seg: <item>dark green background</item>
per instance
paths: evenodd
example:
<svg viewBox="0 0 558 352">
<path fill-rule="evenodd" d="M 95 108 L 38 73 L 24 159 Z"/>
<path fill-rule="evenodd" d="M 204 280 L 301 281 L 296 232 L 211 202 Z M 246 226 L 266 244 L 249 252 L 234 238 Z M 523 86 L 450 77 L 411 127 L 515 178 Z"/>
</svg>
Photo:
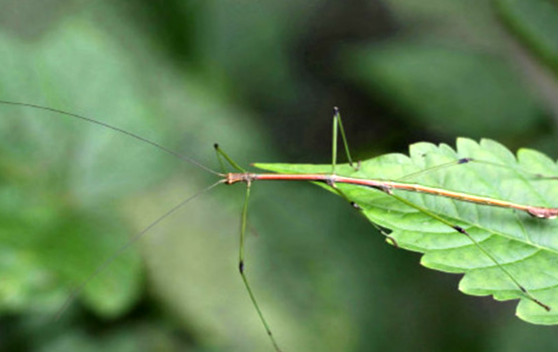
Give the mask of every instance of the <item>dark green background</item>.
<svg viewBox="0 0 558 352">
<path fill-rule="evenodd" d="M 495 138 L 512 149 L 531 147 L 557 157 L 558 2 L 551 0 L 513 0 L 450 2 L 440 0 L 186 1 L 63 1 L 1 0 L 0 5 L 0 99 L 48 105 L 102 120 L 139 134 L 217 168 L 211 144 L 218 142 L 242 166 L 256 161 L 326 163 L 330 161 L 332 106 L 340 106 L 353 152 L 359 160 L 389 152 L 405 152 L 409 143 L 423 141 L 452 143 L 457 136 Z M 92 281 L 56 322 L 52 318 L 71 290 L 128 239 L 177 203 L 214 181 L 212 176 L 146 145 L 111 131 L 50 113 L 0 104 L 0 351 L 272 351 L 237 273 L 237 245 L 243 186 L 221 187 L 192 202 L 178 214 L 160 224 Z M 283 351 L 554 351 L 558 348 L 557 327 L 532 326 L 514 317 L 515 302 L 499 303 L 487 298 L 465 296 L 457 291 L 458 276 L 428 270 L 418 265 L 420 256 L 387 246 L 375 229 L 339 198 L 310 185 L 254 183 L 247 250 L 247 273 Z"/>
</svg>

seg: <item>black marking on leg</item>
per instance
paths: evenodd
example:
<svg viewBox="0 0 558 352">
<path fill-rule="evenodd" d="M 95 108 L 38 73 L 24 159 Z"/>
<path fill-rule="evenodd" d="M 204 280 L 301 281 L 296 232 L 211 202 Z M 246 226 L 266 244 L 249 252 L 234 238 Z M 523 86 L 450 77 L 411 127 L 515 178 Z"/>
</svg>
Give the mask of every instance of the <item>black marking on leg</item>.
<svg viewBox="0 0 558 352">
<path fill-rule="evenodd" d="M 540 306 L 547 311 L 551 311 L 551 307 L 543 303 L 534 297 L 521 285 L 520 285 L 516 282 L 515 282 L 520 291 L 530 300 Z M 451 227 L 460 233 L 465 235 L 470 238 L 472 237 L 467 233 L 467 231 L 466 230 L 459 226 L 456 225 Z"/>
<path fill-rule="evenodd" d="M 535 178 L 537 178 L 543 180 L 558 180 L 558 177 L 554 176 L 549 176 L 538 173 L 537 173 L 532 176 Z"/>
<path fill-rule="evenodd" d="M 547 311 L 551 311 L 551 307 L 543 303 L 537 299 L 533 298 L 534 302 L 541 306 L 543 308 Z"/>
<path fill-rule="evenodd" d="M 551 311 L 551 307 L 543 303 L 537 299 L 531 296 L 529 293 L 523 286 L 519 285 L 519 288 L 521 292 L 525 294 L 532 300 L 537 304 L 543 308 L 547 311 Z"/>
<path fill-rule="evenodd" d="M 239 271 L 242 275 L 244 272 L 244 263 L 245 262 L 241 261 L 239 263 Z"/>
</svg>

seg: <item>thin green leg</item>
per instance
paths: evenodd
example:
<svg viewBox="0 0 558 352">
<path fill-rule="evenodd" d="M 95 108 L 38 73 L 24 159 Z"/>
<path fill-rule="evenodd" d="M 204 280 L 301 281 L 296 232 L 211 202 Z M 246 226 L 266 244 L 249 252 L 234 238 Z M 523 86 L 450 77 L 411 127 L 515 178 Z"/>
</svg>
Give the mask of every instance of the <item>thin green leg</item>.
<svg viewBox="0 0 558 352">
<path fill-rule="evenodd" d="M 444 163 L 425 169 L 412 173 L 406 175 L 402 177 L 397 179 L 399 181 L 404 181 L 410 179 L 416 178 L 418 176 L 427 174 L 432 172 L 451 167 L 468 163 L 473 161 L 473 159 L 471 158 L 462 158 L 457 160 Z"/>
<path fill-rule="evenodd" d="M 215 144 L 214 145 L 214 149 L 216 153 L 217 159 L 219 163 L 220 167 L 222 173 L 225 174 L 228 172 L 226 168 L 224 163 L 222 154 L 220 153 L 220 149 L 217 143 Z"/>
<path fill-rule="evenodd" d="M 508 277 L 523 295 L 526 298 L 550 312 L 550 307 L 540 301 L 531 294 L 527 289 L 522 286 L 512 273 L 507 270 L 500 262 L 462 227 L 456 225 L 437 214 L 406 199 L 397 195 L 392 193 L 391 190 L 385 190 L 385 192 L 401 202 L 446 225 L 450 227 L 454 230 L 464 235 L 485 255 Z"/>
<path fill-rule="evenodd" d="M 248 203 L 250 192 L 251 184 L 247 183 L 245 199 L 242 211 L 241 220 L 240 246 L 239 251 L 239 271 L 247 291 L 253 304 L 271 342 L 276 352 L 281 352 L 281 351 L 261 310 L 258 304 L 254 294 L 248 281 L 245 272 L 244 247 L 246 229 L 247 227 L 247 217 Z"/>
<path fill-rule="evenodd" d="M 224 164 L 221 158 L 222 157 L 235 169 L 240 172 L 245 173 L 246 171 L 234 161 L 221 149 L 217 143 L 214 143 L 214 148 L 217 154 L 220 163 L 223 169 L 224 169 Z"/>
<path fill-rule="evenodd" d="M 251 187 L 251 183 L 247 182 L 245 198 L 241 216 L 241 226 L 239 250 L 239 271 L 246 289 L 252 302 L 276 352 L 281 352 L 281 351 L 261 310 L 247 278 L 245 272 L 244 245 L 247 226 L 247 218 L 248 204 Z M 241 167 L 234 161 L 220 148 L 218 144 L 215 144 L 214 147 L 221 165 L 224 169 L 224 163 L 222 159 L 223 158 L 235 169 L 240 172 L 244 173 L 247 171 Z"/>
<path fill-rule="evenodd" d="M 335 170 L 337 159 L 338 130 L 340 132 L 348 161 L 351 167 L 355 168 L 355 170 L 358 170 L 358 164 L 356 167 L 354 164 L 351 157 L 349 148 L 345 132 L 342 124 L 341 117 L 338 107 L 334 107 L 333 129 L 332 154 L 332 174 L 335 174 Z"/>
</svg>

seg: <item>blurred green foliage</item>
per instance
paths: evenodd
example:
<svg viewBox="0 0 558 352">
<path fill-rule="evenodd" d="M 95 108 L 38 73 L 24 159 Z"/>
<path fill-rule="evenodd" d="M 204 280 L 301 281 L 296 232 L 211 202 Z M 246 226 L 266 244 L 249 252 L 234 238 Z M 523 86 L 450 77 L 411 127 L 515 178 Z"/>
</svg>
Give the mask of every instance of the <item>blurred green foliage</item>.
<svg viewBox="0 0 558 352">
<path fill-rule="evenodd" d="M 243 166 L 255 161 L 324 162 L 329 161 L 331 106 L 340 105 L 351 144 L 360 159 L 388 151 L 404 151 L 411 141 L 452 141 L 456 135 L 496 137 L 512 148 L 528 145 L 556 156 L 556 77 L 552 72 L 558 44 L 556 27 L 556 2 L 477 1 L 462 3 L 439 1 L 255 1 L 62 1 L 2 0 L 0 16 L 0 99 L 42 104 L 100 119 L 154 140 L 216 168 L 211 145 L 217 141 Z M 1 105 L 0 116 L 0 351 L 265 351 L 271 348 L 238 276 L 236 258 L 241 192 L 239 187 L 218 189 L 188 205 L 182 212 L 159 225 L 88 284 L 58 322 L 51 319 L 72 290 L 131 237 L 177 203 L 214 180 L 207 174 L 120 134 L 51 113 Z M 274 332 L 284 350 L 361 351 L 523 351 L 521 341 L 530 340 L 532 350 L 556 350 L 555 329 L 530 326 L 510 317 L 512 305 L 465 297 L 453 290 L 458 280 L 419 268 L 417 257 L 388 247 L 369 225 L 337 198 L 305 185 L 255 184 L 251 204 L 247 272 Z"/>
<path fill-rule="evenodd" d="M 558 10 L 554 1 L 554 3 L 549 0 L 537 0 L 527 3 L 515 0 L 498 0 L 497 4 L 502 18 L 514 34 L 528 46 L 532 49 L 533 53 L 539 56 L 544 63 L 558 75 L 558 44 L 556 41 L 556 34 L 558 31 Z"/>
<path fill-rule="evenodd" d="M 371 50 L 362 50 L 350 62 L 355 63 L 353 76 L 369 87 L 372 92 L 381 92 L 384 100 L 404 113 L 411 115 L 426 128 L 442 133 L 458 135 L 466 131 L 468 136 L 479 138 L 488 134 L 502 139 L 518 131 L 532 129 L 542 113 L 527 88 L 519 84 L 513 70 L 496 58 L 489 55 L 430 45 L 415 45 L 411 43 L 398 43 L 384 47 L 377 46 Z M 448 112 L 451 112 L 451 124 L 448 123 Z"/>
</svg>

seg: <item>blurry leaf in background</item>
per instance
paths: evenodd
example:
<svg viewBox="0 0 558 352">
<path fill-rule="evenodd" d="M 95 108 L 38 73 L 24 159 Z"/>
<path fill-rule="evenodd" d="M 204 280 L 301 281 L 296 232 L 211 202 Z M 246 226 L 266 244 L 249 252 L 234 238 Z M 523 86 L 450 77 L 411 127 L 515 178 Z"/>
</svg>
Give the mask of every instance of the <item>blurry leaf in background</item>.
<svg viewBox="0 0 558 352">
<path fill-rule="evenodd" d="M 69 319 L 65 317 L 53 324 L 51 317 L 34 314 L 24 315 L 13 317 L 8 328 L 3 329 L 3 338 L 0 344 L 3 351 L 71 352 L 105 351 L 116 352 L 150 352 L 155 351 L 168 352 L 189 351 L 183 347 L 187 344 L 188 338 L 177 333 L 179 330 L 171 324 L 161 324 L 157 325 L 151 324 L 145 319 L 128 319 L 125 324 L 113 324 L 97 325 L 93 320 L 86 320 L 91 325 L 86 325 L 82 319 Z M 0 323 L 8 323 L 4 318 Z"/>
<path fill-rule="evenodd" d="M 514 72 L 499 59 L 483 54 L 425 44 L 423 45 L 399 42 L 367 49 L 360 49 L 353 53 L 348 64 L 348 72 L 354 80 L 359 82 L 374 95 L 380 95 L 393 109 L 416 119 L 424 126 L 436 132 L 476 137 L 485 136 L 503 137 L 521 133 L 534 127 L 542 116 L 541 110 L 537 105 Z"/>
<path fill-rule="evenodd" d="M 217 1 L 207 1 L 204 13 L 205 22 L 200 36 L 199 48 L 205 69 L 213 75 L 217 75 L 228 81 L 229 92 L 239 101 L 261 108 L 271 105 L 282 105 L 296 97 L 298 86 L 290 66 L 288 45 L 309 10 L 320 1 L 304 6 L 295 1 L 282 1 L 268 0 L 241 2 L 234 0 L 219 0 Z"/>
<path fill-rule="evenodd" d="M 438 56 L 436 60 L 450 59 L 454 65 L 460 60 L 477 61 L 473 66 L 469 65 L 468 69 L 481 68 L 480 73 L 471 72 L 468 81 L 477 80 L 478 95 L 471 95 L 471 88 L 466 89 L 459 80 L 462 76 L 446 78 L 444 87 L 451 90 L 434 100 L 437 104 L 449 94 L 465 94 L 464 98 L 452 97 L 438 109 L 432 108 L 439 114 L 445 114 L 445 124 L 440 124 L 441 115 L 434 116 L 432 121 L 423 113 L 428 112 L 429 101 L 417 101 L 421 95 L 418 91 L 412 102 L 419 105 L 418 116 L 405 105 L 401 106 L 397 96 L 380 93 L 392 94 L 401 91 L 407 94 L 407 82 L 399 75 L 397 81 L 392 77 L 384 93 L 380 82 L 373 81 L 378 74 L 381 79 L 388 79 L 379 72 L 366 73 L 363 60 L 354 63 L 343 61 L 342 67 L 349 80 L 359 83 L 362 88 L 366 90 L 369 97 L 385 107 L 394 116 L 386 116 L 398 127 L 397 118 L 405 119 L 412 130 L 422 131 L 425 126 L 437 140 L 449 142 L 456 136 L 491 137 L 516 147 L 527 145 L 549 153 L 556 150 L 556 127 L 558 123 L 558 107 L 554 98 L 558 91 L 555 79 L 542 72 L 536 63 L 517 49 L 501 24 L 494 3 L 482 0 L 465 2 L 394 0 L 385 0 L 386 5 L 397 22 L 398 30 L 380 40 L 362 45 L 363 51 L 387 48 L 399 48 L 403 51 L 407 44 L 410 50 L 455 51 L 454 55 Z M 547 25 L 538 24 L 534 27 L 545 27 L 545 31 L 531 31 L 532 35 L 540 35 L 536 42 L 552 43 L 555 48 L 557 41 L 543 39 L 558 35 Z M 481 105 L 477 115 L 467 121 L 462 119 L 464 111 L 473 109 L 477 104 L 479 98 Z M 435 73 L 432 84 L 441 83 L 436 80 L 445 73 L 456 74 L 460 72 L 448 70 L 448 64 L 437 62 L 445 72 Z M 509 127 L 507 118 L 501 116 L 514 107 L 519 107 L 519 111 L 513 113 Z M 410 81 L 419 85 L 417 78 L 426 78 L 419 73 L 411 72 Z M 502 93 L 484 90 L 490 87 L 496 88 L 511 83 Z M 496 67 L 496 72 L 484 77 L 486 70 L 499 63 L 502 67 Z M 545 14 L 545 18 L 555 22 L 558 17 Z M 524 94 L 518 101 L 504 99 Z M 547 5 L 541 6 L 540 1 L 535 1 L 533 6 L 539 9 Z M 521 6 L 530 7 L 532 2 L 523 2 Z M 474 106 L 464 107 L 459 103 L 470 103 Z M 412 61 L 412 54 L 401 53 Z M 491 107 L 488 102 L 493 96 L 495 101 Z M 511 104 L 509 110 L 500 104 Z M 496 111 L 496 116 L 485 115 Z M 460 54 L 466 57 L 462 59 L 457 58 Z M 441 113 L 442 106 L 448 110 Z M 363 74 L 363 79 L 354 75 Z M 353 68 L 360 63 L 359 70 Z M 533 9 L 524 12 L 535 13 Z M 415 85 L 414 89 L 423 89 Z M 527 119 L 524 123 L 518 119 Z M 344 52 L 342 58 L 347 58 Z"/>
<path fill-rule="evenodd" d="M 558 76 L 558 2 L 549 0 L 532 0 L 528 1 L 516 0 L 495 0 L 500 15 L 503 21 L 514 34 L 528 47 Z"/>
<path fill-rule="evenodd" d="M 403 39 L 409 42 L 431 42 L 448 45 L 456 43 L 462 47 L 479 50 L 483 49 L 493 53 L 501 53 L 507 50 L 499 24 L 494 15 L 492 2 L 484 0 L 473 0 L 465 2 L 455 2 L 440 0 L 417 1 L 409 0 L 387 0 L 383 1 L 390 10 L 392 15 L 398 21 L 399 29 L 393 36 L 386 37 L 383 41 L 397 42 Z"/>
<path fill-rule="evenodd" d="M 145 186 L 156 179 L 155 175 L 126 180 L 125 171 L 141 174 L 140 167 L 165 168 L 165 159 L 156 158 L 115 158 L 114 150 L 120 149 L 127 142 L 110 134 L 99 135 L 99 128 L 89 128 L 83 124 L 55 114 L 35 110 L 4 106 L 1 127 L 2 164 L 6 178 L 3 184 L 5 215 L 10 209 L 18 213 L 8 217 L 13 224 L 8 230 L 4 226 L 5 237 L 19 242 L 6 252 L 27 259 L 41 278 L 27 289 L 32 302 L 44 301 L 45 292 L 58 292 L 57 299 L 50 300 L 46 306 L 35 305 L 35 310 L 45 310 L 52 314 L 67 296 L 69 287 L 78 285 L 90 274 L 103 258 L 114 252 L 128 235 L 127 230 L 113 211 L 113 201 L 119 196 Z M 103 101 L 107 85 L 120 87 L 118 91 L 121 109 L 105 104 L 107 110 L 122 118 L 126 114 L 119 114 L 134 94 L 133 89 L 125 83 L 128 79 L 124 70 L 111 70 L 116 62 L 123 62 L 122 52 L 111 46 L 100 32 L 79 22 L 69 23 L 34 47 L 7 36 L 1 37 L 0 74 L 3 78 L 0 90 L 4 99 L 67 107 L 73 104 L 58 102 L 68 99 L 85 108 L 92 100 Z M 83 298 L 91 308 L 104 315 L 115 316 L 130 308 L 139 296 L 141 278 L 139 256 L 132 250 L 122 256 L 102 282 L 95 281 L 85 287 Z M 38 96 L 42 90 L 49 98 L 42 101 L 33 101 L 32 97 Z M 17 269 L 17 265 L 3 266 L 5 276 Z M 4 307 L 10 311 L 30 308 L 20 305 Z M 128 113 L 140 117 L 139 111 L 127 109 Z M 84 35 L 91 38 L 85 46 Z M 70 63 L 64 60 L 76 60 L 79 64 Z M 94 69 L 96 62 L 103 69 Z"/>
</svg>

